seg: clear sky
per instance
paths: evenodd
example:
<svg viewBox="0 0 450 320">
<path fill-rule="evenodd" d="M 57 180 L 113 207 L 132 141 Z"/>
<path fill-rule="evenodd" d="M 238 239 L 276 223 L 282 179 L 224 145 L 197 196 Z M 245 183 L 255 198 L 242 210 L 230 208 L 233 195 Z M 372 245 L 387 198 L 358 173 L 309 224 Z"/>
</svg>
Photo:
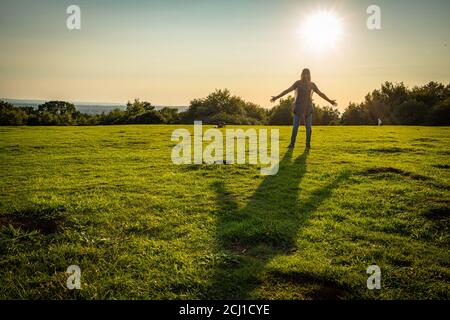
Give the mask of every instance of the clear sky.
<svg viewBox="0 0 450 320">
<path fill-rule="evenodd" d="M 0 0 L 0 97 L 9 98 L 104 102 L 123 102 L 135 98 L 149 101 L 156 105 L 188 105 L 193 98 L 204 97 L 216 88 L 229 88 L 231 92 L 265 107 L 271 107 L 270 96 L 277 94 L 297 80 L 303 67 L 310 67 L 314 81 L 327 95 L 338 100 L 340 109 L 345 108 L 349 101 L 361 102 L 367 92 L 379 87 L 383 81 L 402 81 L 409 85 L 423 84 L 432 80 L 450 83 L 450 1 L 446 0 L 349 0 L 345 1 L 259 0 L 126 0 L 69 0 Z M 331 11 L 341 21 L 342 33 L 334 46 L 320 50 L 313 50 L 300 33 L 305 20 L 319 10 Z M 382 30 L 372 32 L 366 28 L 367 7 L 372 4 L 380 5 Z M 66 9 L 71 3 L 81 7 L 81 30 L 67 30 L 66 25 Z"/>
</svg>

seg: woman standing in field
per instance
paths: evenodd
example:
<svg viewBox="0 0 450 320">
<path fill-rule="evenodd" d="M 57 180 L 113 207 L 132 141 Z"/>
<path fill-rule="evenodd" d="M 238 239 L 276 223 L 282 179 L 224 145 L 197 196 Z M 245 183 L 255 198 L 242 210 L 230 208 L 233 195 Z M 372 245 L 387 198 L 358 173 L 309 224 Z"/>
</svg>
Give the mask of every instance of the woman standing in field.
<svg viewBox="0 0 450 320">
<path fill-rule="evenodd" d="M 335 100 L 331 100 L 323 93 L 317 87 L 311 80 L 310 69 L 303 69 L 300 80 L 296 81 L 292 86 L 277 96 L 272 96 L 271 102 L 273 102 L 294 90 L 295 90 L 294 120 L 291 140 L 289 148 L 293 148 L 295 144 L 301 117 L 306 125 L 306 148 L 310 148 L 312 129 L 312 122 L 313 110 L 312 95 L 314 92 L 334 106 L 337 105 Z"/>
</svg>

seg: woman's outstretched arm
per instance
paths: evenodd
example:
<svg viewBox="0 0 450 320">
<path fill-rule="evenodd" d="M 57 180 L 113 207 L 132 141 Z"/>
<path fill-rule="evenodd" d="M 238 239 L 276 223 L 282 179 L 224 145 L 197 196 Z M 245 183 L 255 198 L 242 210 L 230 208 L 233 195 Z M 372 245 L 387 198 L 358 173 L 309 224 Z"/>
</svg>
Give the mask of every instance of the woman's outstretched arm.
<svg viewBox="0 0 450 320">
<path fill-rule="evenodd" d="M 282 97 L 292 91 L 296 89 L 297 87 L 297 83 L 299 82 L 295 82 L 293 85 L 278 95 L 276 96 L 272 96 L 271 100 L 269 101 L 274 102 L 278 99 Z"/>
<path fill-rule="evenodd" d="M 329 98 L 323 93 L 322 93 L 318 88 L 314 83 L 313 88 L 314 92 L 316 93 L 322 98 L 327 101 L 334 106 L 336 106 L 337 105 L 336 100 L 333 100 Z"/>
</svg>

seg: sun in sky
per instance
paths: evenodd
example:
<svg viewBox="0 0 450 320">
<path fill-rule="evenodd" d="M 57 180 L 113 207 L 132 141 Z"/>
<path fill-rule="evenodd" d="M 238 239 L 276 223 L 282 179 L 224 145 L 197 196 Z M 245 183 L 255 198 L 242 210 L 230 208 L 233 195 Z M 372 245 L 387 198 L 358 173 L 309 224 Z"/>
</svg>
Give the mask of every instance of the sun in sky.
<svg viewBox="0 0 450 320">
<path fill-rule="evenodd" d="M 337 14 L 331 11 L 318 11 L 312 13 L 305 18 L 300 28 L 300 32 L 305 43 L 309 47 L 313 49 L 320 50 L 334 48 L 342 36 L 343 31 L 342 20 Z"/>
</svg>

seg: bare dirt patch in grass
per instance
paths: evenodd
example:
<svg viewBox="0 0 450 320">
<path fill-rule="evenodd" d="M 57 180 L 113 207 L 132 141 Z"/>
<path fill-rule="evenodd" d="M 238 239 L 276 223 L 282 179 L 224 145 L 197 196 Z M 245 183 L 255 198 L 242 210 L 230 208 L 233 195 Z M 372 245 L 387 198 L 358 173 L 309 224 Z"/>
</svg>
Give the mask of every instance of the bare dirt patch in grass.
<svg viewBox="0 0 450 320">
<path fill-rule="evenodd" d="M 374 153 L 381 153 L 390 154 L 406 152 L 411 151 L 410 149 L 406 149 L 397 147 L 388 147 L 384 148 L 373 148 L 369 149 L 369 152 Z"/>
<path fill-rule="evenodd" d="M 37 231 L 45 235 L 52 234 L 57 232 L 60 224 L 64 219 L 61 217 L 55 219 L 47 220 L 38 220 L 22 218 L 17 217 L 10 215 L 6 216 L 0 216 L 0 226 L 6 226 L 11 225 L 15 228 L 23 230 L 29 232 L 33 231 Z"/>
<path fill-rule="evenodd" d="M 286 274 L 282 273 L 275 273 L 273 275 L 277 281 L 287 282 L 291 285 L 298 287 L 305 287 L 304 293 L 303 293 L 306 299 L 321 300 L 337 300 L 346 299 L 350 295 L 350 291 L 346 288 L 334 282 L 321 278 L 317 276 L 303 273 L 290 273 Z"/>
<path fill-rule="evenodd" d="M 10 214 L 0 216 L 0 227 L 11 225 L 15 228 L 29 232 L 36 231 L 46 235 L 56 233 L 62 223 L 65 219 L 62 213 L 67 210 L 63 207 L 58 206 L 52 207 L 43 207 L 38 206 L 17 210 Z"/>
<path fill-rule="evenodd" d="M 433 166 L 433 167 L 441 169 L 450 169 L 450 165 L 442 164 L 436 164 L 431 166 Z"/>
<path fill-rule="evenodd" d="M 420 180 L 424 181 L 426 180 L 430 180 L 431 178 L 421 175 L 406 171 L 397 168 L 389 167 L 372 167 L 374 168 L 369 168 L 363 171 L 361 175 L 377 175 L 390 174 L 394 174 L 409 178 L 415 180 Z"/>
<path fill-rule="evenodd" d="M 418 139 L 414 139 L 411 141 L 418 142 L 435 142 L 440 140 L 429 138 L 416 138 Z"/>
<path fill-rule="evenodd" d="M 423 216 L 427 218 L 428 219 L 435 221 L 448 220 L 450 217 L 450 207 L 448 206 L 439 206 L 441 207 L 437 207 L 431 208 L 424 212 Z"/>
</svg>

